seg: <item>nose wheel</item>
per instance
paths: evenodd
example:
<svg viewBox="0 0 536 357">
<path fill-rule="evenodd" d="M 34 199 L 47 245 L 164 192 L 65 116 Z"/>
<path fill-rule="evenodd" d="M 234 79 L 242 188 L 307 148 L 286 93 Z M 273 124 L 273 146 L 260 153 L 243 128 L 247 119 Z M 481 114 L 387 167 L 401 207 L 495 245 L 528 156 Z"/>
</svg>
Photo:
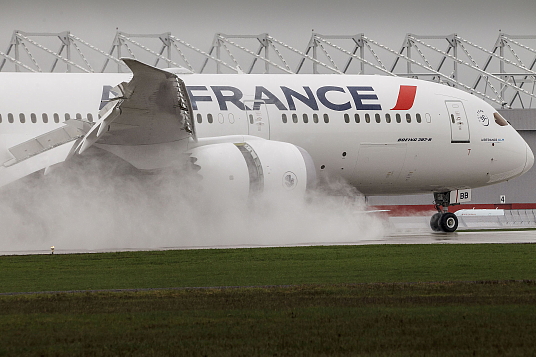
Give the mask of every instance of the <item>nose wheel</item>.
<svg viewBox="0 0 536 357">
<path fill-rule="evenodd" d="M 449 212 L 442 213 L 439 212 L 434 214 L 431 218 L 430 222 L 430 226 L 433 231 L 440 232 L 453 232 L 457 230 L 458 224 L 458 220 L 457 216 L 453 213 Z"/>
<path fill-rule="evenodd" d="M 432 230 L 436 232 L 440 232 L 441 230 L 439 226 L 439 220 L 441 216 L 441 213 L 438 212 L 433 215 L 430 220 L 430 226 Z"/>
<path fill-rule="evenodd" d="M 446 192 L 444 193 L 434 193 L 434 198 L 435 206 L 438 212 L 433 215 L 430 220 L 430 226 L 433 231 L 438 232 L 454 232 L 458 227 L 458 220 L 457 216 L 453 213 L 447 211 L 448 207 L 450 204 L 450 192 Z"/>
</svg>

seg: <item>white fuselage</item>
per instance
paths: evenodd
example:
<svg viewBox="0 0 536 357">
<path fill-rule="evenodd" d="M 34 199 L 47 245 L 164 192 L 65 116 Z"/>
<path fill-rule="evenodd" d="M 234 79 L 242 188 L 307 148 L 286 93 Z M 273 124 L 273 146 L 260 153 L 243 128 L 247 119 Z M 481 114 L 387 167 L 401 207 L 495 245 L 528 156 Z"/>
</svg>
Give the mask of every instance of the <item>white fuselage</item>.
<svg viewBox="0 0 536 357">
<path fill-rule="evenodd" d="M 237 135 L 250 135 L 294 144 L 306 150 L 313 158 L 317 175 L 339 175 L 365 194 L 402 194 L 446 191 L 483 186 L 507 180 L 525 172 L 532 166 L 533 158 L 530 148 L 510 125 L 499 125 L 494 118 L 495 108 L 470 94 L 441 84 L 395 77 L 339 75 L 220 75 L 180 74 L 180 78 L 186 83 L 192 104 L 197 138 Z M 101 99 L 108 100 L 109 91 L 105 90 L 131 78 L 130 74 L 50 74 L 0 73 L 0 163 L 11 159 L 8 148 L 62 125 L 67 116 L 97 120 Z"/>
</svg>

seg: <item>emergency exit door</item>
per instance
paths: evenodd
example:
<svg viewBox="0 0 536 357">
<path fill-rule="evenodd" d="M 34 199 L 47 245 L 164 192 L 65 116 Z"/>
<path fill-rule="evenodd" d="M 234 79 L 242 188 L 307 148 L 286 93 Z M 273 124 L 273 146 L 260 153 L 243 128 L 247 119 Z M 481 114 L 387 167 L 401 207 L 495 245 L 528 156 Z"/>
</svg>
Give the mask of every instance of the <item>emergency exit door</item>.
<svg viewBox="0 0 536 357">
<path fill-rule="evenodd" d="M 450 126 L 451 130 L 451 143 L 470 143 L 470 134 L 468 122 L 466 113 L 462 101 L 445 101 L 448 110 Z"/>
<path fill-rule="evenodd" d="M 268 113 L 265 102 L 262 100 L 255 100 L 253 101 L 244 101 L 246 108 L 246 112 L 248 124 L 248 129 L 249 135 L 252 135 L 267 139 L 270 139 L 270 124 L 269 120 Z"/>
</svg>

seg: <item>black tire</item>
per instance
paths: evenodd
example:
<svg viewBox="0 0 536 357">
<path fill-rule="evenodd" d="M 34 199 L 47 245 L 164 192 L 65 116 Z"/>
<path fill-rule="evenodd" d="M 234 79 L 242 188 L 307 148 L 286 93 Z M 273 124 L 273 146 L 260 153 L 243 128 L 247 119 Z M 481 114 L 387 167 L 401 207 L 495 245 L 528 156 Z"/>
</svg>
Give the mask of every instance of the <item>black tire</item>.
<svg viewBox="0 0 536 357">
<path fill-rule="evenodd" d="M 447 232 L 455 232 L 458 227 L 458 219 L 456 215 L 453 213 L 447 212 L 443 214 L 442 214 L 439 220 L 439 226 L 442 231 Z"/>
<path fill-rule="evenodd" d="M 431 217 L 430 222 L 430 226 L 433 231 L 437 232 L 441 231 L 441 229 L 439 225 L 439 221 L 442 214 L 440 213 L 436 213 Z"/>
</svg>

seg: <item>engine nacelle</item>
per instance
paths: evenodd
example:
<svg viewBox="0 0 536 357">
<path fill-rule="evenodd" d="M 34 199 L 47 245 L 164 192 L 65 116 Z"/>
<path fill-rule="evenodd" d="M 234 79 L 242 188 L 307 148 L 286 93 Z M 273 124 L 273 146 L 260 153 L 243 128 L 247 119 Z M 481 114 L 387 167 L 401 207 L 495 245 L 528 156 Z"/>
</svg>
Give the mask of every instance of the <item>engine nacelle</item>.
<svg viewBox="0 0 536 357">
<path fill-rule="evenodd" d="M 296 196 L 303 196 L 307 190 L 312 188 L 316 181 L 316 173 L 311 156 L 304 150 L 294 145 L 288 143 L 258 139 L 239 143 L 219 143 L 202 146 L 190 150 L 191 160 L 202 177 L 201 183 L 204 192 L 217 197 L 228 195 L 233 198 L 246 200 L 260 194 L 280 194 Z"/>
</svg>

